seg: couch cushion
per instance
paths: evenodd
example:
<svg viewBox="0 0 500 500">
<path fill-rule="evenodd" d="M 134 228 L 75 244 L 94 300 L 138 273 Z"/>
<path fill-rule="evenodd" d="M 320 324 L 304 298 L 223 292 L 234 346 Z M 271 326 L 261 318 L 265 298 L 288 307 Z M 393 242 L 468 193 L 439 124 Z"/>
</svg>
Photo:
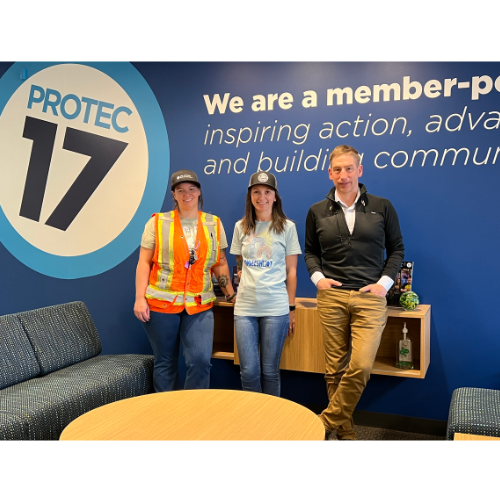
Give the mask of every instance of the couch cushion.
<svg viewBox="0 0 500 500">
<path fill-rule="evenodd" d="M 500 437 L 500 390 L 465 387 L 454 389 L 450 405 L 447 427 L 446 440 L 454 440 L 454 433 L 459 433 L 481 435 L 487 436 Z"/>
<path fill-rule="evenodd" d="M 83 302 L 73 302 L 64 304 L 46 307 L 17 314 L 33 347 L 36 358 L 40 366 L 40 374 L 45 375 L 54 371 L 85 360 L 98 355 L 102 349 L 98 332 L 87 308 Z"/>
<path fill-rule="evenodd" d="M 0 316 L 0 390 L 12 385 L 29 379 L 36 376 L 40 373 L 40 367 L 37 361 L 31 345 L 23 329 L 19 319 L 15 314 Z"/>
<path fill-rule="evenodd" d="M 111 402 L 152 392 L 153 356 L 133 354 L 98 356 L 41 377 L 35 378 L 7 388 L 0 392 L 0 439 L 9 440 L 56 440 L 67 425 L 81 415 L 95 408 Z"/>
</svg>

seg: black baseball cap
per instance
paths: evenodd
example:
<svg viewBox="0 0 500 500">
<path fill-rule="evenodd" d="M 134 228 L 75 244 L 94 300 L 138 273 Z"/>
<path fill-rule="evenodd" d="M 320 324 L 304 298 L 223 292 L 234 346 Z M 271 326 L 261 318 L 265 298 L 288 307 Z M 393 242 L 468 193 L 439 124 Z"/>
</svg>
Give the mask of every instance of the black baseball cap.
<svg viewBox="0 0 500 500">
<path fill-rule="evenodd" d="M 272 187 L 276 191 L 278 191 L 277 186 L 277 181 L 274 175 L 270 173 L 260 171 L 255 173 L 251 176 L 248 188 L 249 188 L 255 185 L 266 185 Z"/>
<path fill-rule="evenodd" d="M 172 174 L 171 181 L 171 190 L 173 191 L 178 184 L 185 182 L 190 182 L 194 184 L 200 188 L 201 186 L 199 182 L 196 174 L 190 170 L 184 169 L 176 172 Z"/>
</svg>

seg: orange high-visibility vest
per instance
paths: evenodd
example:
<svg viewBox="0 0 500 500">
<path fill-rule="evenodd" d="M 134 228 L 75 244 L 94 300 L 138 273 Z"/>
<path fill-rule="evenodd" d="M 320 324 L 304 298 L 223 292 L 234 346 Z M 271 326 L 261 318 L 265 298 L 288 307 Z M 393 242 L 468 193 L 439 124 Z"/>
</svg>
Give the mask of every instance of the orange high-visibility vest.
<svg viewBox="0 0 500 500">
<path fill-rule="evenodd" d="M 146 292 L 146 296 L 151 310 L 159 312 L 172 313 L 181 312 L 185 307 L 187 314 L 195 314 L 211 308 L 216 298 L 212 284 L 212 267 L 219 264 L 220 240 L 220 219 L 213 215 L 198 211 L 198 221 L 196 241 L 196 261 L 189 265 L 190 255 L 186 239 L 183 232 L 178 211 L 174 211 L 155 214 L 156 242 L 149 282 Z"/>
</svg>

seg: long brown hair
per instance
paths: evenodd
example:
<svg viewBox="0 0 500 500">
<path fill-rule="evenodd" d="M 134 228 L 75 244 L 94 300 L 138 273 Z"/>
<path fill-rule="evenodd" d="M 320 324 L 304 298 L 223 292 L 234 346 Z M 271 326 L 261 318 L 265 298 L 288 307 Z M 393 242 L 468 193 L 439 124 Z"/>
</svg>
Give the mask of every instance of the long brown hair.
<svg viewBox="0 0 500 500">
<path fill-rule="evenodd" d="M 287 218 L 282 207 L 282 201 L 278 191 L 275 190 L 275 194 L 276 200 L 273 204 L 272 209 L 272 216 L 270 229 L 277 234 L 281 234 L 284 231 Z M 246 200 L 245 215 L 241 220 L 244 234 L 248 235 L 255 231 L 256 223 L 256 216 L 254 207 L 251 200 L 251 186 L 247 193 Z"/>
</svg>

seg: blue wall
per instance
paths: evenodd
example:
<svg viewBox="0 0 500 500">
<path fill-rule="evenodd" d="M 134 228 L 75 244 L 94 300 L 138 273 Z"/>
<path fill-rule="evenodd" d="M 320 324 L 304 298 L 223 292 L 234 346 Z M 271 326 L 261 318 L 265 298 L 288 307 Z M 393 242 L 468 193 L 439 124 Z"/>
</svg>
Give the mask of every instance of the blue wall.
<svg viewBox="0 0 500 500">
<path fill-rule="evenodd" d="M 305 219 L 309 206 L 322 199 L 332 186 L 322 159 L 338 144 L 349 143 L 363 154 L 364 173 L 361 180 L 371 193 L 389 198 L 398 211 L 406 250 L 404 259 L 416 262 L 413 287 L 423 303 L 432 305 L 431 338 L 431 363 L 425 380 L 411 380 L 373 375 L 357 408 L 361 410 L 446 420 L 452 390 L 464 385 L 499 389 L 498 340 L 493 286 L 499 279 L 495 261 L 499 240 L 496 221 L 494 187 L 499 176 L 500 156 L 494 161 L 499 139 L 500 94 L 495 86 L 500 64 L 491 63 L 138 63 L 133 64 L 150 86 L 160 106 L 168 133 L 171 169 L 190 168 L 201 177 L 206 210 L 220 216 L 230 239 L 234 224 L 243 214 L 246 186 L 261 157 L 271 158 L 281 170 L 289 156 L 287 171 L 276 173 L 286 214 L 297 223 L 299 239 L 303 248 Z M 133 314 L 135 268 L 139 248 L 115 267 L 99 275 L 76 279 L 51 278 L 29 269 L 0 244 L 1 314 L 74 300 L 83 300 L 88 306 L 103 340 L 103 353 L 151 352 L 146 336 Z M 324 405 L 328 401 L 322 375 L 283 371 L 283 396 L 303 404 Z M 238 368 L 228 361 L 214 360 L 212 387 L 239 388 Z M 209 114 L 204 98 L 228 93 L 243 100 L 242 111 Z M 253 96 L 285 93 L 293 95 L 293 106 L 283 110 L 275 101 L 273 110 L 252 111 Z M 354 93 L 364 85 L 351 104 L 327 103 L 327 89 L 350 87 Z M 299 259 L 297 296 L 312 297 L 316 294 L 303 261 Z M 236 146 L 228 135 L 210 145 L 210 130 L 219 129 L 236 136 L 244 128 L 251 129 L 251 140 Z M 404 98 L 404 76 L 422 85 L 422 95 L 416 99 Z M 375 85 L 397 83 L 401 89 L 400 99 L 395 98 L 394 90 L 375 102 Z M 470 85 L 454 86 L 447 97 L 437 83 L 451 78 Z M 317 92 L 317 107 L 302 106 L 303 91 Z M 437 150 L 437 162 L 431 152 L 422 167 L 422 153 L 410 164 L 414 150 Z M 280 125 L 290 125 L 297 135 L 276 140 Z M 465 165 L 465 153 L 442 155 L 449 148 L 468 148 L 471 154 Z M 248 159 L 246 173 L 235 173 L 234 162 L 241 158 Z M 155 210 L 171 209 L 170 192 Z M 333 137 L 324 140 L 326 133 L 327 122 L 334 125 Z M 261 140 L 262 128 L 277 126 L 272 142 L 270 128 Z M 0 62 L 0 77 L 12 64 Z M 218 167 L 224 159 L 220 173 L 211 174 L 214 163 Z M 264 160 L 260 168 L 268 170 L 271 161 Z M 315 159 L 321 149 L 319 167 L 314 169 Z M 250 138 L 250 130 L 243 130 L 242 140 Z M 242 159 L 235 165 L 238 172 L 245 166 Z M 344 139 L 335 135 L 341 121 L 340 134 L 348 134 Z M 438 115 L 443 118 L 441 128 L 437 130 Z M 489 161 L 482 164 L 490 147 Z M 418 85 L 414 84 L 409 94 L 414 94 Z M 297 165 L 302 151 L 302 162 L 297 172 Z M 295 157 L 293 172 L 288 166 Z M 137 248 L 141 234 L 137 232 Z"/>
</svg>

